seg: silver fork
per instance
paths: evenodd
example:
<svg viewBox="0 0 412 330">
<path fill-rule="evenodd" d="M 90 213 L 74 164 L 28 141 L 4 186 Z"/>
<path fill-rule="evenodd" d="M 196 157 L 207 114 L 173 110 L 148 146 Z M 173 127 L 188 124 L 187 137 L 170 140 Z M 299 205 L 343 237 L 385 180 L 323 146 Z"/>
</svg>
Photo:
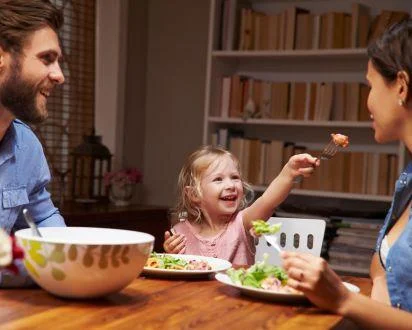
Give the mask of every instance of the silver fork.
<svg viewBox="0 0 412 330">
<path fill-rule="evenodd" d="M 336 153 L 338 151 L 339 145 L 337 145 L 331 138 L 331 140 L 322 151 L 320 158 L 322 160 L 328 160 L 332 158 Z"/>
<path fill-rule="evenodd" d="M 333 138 L 332 138 L 322 151 L 319 157 L 321 161 L 322 160 L 328 160 L 332 158 L 337 152 L 339 148 L 339 144 L 338 146 L 333 140 Z M 295 178 L 294 183 L 300 183 L 303 179 L 303 175 L 300 175 Z"/>
</svg>

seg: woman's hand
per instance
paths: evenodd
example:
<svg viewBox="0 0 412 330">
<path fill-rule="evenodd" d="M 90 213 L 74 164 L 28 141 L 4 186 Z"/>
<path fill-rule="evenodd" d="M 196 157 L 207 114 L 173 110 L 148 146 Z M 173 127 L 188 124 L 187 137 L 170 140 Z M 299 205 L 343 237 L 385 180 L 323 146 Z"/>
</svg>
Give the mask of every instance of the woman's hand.
<svg viewBox="0 0 412 330">
<path fill-rule="evenodd" d="M 163 247 L 166 253 L 178 254 L 182 254 L 185 252 L 186 248 L 186 240 L 184 235 L 180 234 L 171 235 L 170 231 L 166 231 L 164 237 L 165 240 L 163 244 Z"/>
<path fill-rule="evenodd" d="M 351 293 L 344 285 L 339 277 L 328 265 L 326 261 L 322 258 L 307 254 L 292 252 L 282 252 L 281 257 L 283 260 L 283 266 L 289 276 L 288 285 L 297 290 L 302 292 L 316 305 L 322 308 L 336 313 L 340 312 Z"/>
</svg>

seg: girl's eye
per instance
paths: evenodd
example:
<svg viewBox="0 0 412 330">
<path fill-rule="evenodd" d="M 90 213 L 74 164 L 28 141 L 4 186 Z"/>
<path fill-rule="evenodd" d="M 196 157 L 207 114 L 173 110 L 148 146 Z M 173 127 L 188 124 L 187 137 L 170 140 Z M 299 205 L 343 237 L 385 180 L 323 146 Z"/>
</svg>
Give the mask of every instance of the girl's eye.
<svg viewBox="0 0 412 330">
<path fill-rule="evenodd" d="M 236 175 L 234 175 L 233 177 L 232 175 L 232 180 L 240 180 L 240 176 Z"/>
<path fill-rule="evenodd" d="M 222 179 L 221 177 L 217 177 L 213 179 L 214 182 L 218 182 L 223 180 Z"/>
</svg>

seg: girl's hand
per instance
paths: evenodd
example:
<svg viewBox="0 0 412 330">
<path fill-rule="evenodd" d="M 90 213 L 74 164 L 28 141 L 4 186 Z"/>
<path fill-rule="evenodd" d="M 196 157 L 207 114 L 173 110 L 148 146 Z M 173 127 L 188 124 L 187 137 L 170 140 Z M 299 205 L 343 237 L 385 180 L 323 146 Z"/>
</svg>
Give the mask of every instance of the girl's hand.
<svg viewBox="0 0 412 330">
<path fill-rule="evenodd" d="M 256 232 L 254 228 L 252 226 L 249 230 L 250 235 L 254 238 L 257 239 L 261 237 L 261 234 L 256 233 Z"/>
<path fill-rule="evenodd" d="M 166 253 L 178 254 L 182 254 L 185 252 L 186 248 L 186 241 L 185 236 L 180 234 L 176 234 L 172 236 L 170 232 L 166 230 L 164 237 L 165 240 L 163 244 L 163 247 Z"/>
<path fill-rule="evenodd" d="M 308 177 L 313 174 L 316 166 L 317 168 L 320 164 L 320 160 L 317 158 L 310 155 L 310 154 L 305 153 L 301 154 L 293 155 L 289 160 L 285 167 L 285 169 L 289 170 L 290 174 L 294 178 L 301 175 L 305 177 Z"/>
<path fill-rule="evenodd" d="M 288 283 L 293 288 L 302 292 L 316 305 L 324 309 L 337 313 L 343 308 L 347 300 L 351 294 L 347 288 L 343 284 L 339 277 L 328 265 L 326 261 L 322 258 L 307 254 L 281 251 L 281 257 L 283 260 L 283 266 L 289 276 Z"/>
</svg>

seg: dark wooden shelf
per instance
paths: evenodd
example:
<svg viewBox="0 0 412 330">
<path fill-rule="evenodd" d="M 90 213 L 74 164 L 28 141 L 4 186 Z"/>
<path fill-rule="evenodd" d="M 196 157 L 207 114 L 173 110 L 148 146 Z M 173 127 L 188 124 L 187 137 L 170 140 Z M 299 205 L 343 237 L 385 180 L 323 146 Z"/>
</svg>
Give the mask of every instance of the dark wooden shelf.
<svg viewBox="0 0 412 330">
<path fill-rule="evenodd" d="M 155 243 L 154 250 L 162 253 L 163 249 L 164 232 L 169 228 L 168 215 L 168 208 L 164 206 L 132 205 L 126 206 L 116 206 L 112 204 L 102 204 L 96 203 L 84 204 L 72 202 L 67 202 L 59 209 L 65 220 L 67 226 L 94 227 L 114 228 L 140 231 L 148 233 L 155 237 Z"/>
</svg>

